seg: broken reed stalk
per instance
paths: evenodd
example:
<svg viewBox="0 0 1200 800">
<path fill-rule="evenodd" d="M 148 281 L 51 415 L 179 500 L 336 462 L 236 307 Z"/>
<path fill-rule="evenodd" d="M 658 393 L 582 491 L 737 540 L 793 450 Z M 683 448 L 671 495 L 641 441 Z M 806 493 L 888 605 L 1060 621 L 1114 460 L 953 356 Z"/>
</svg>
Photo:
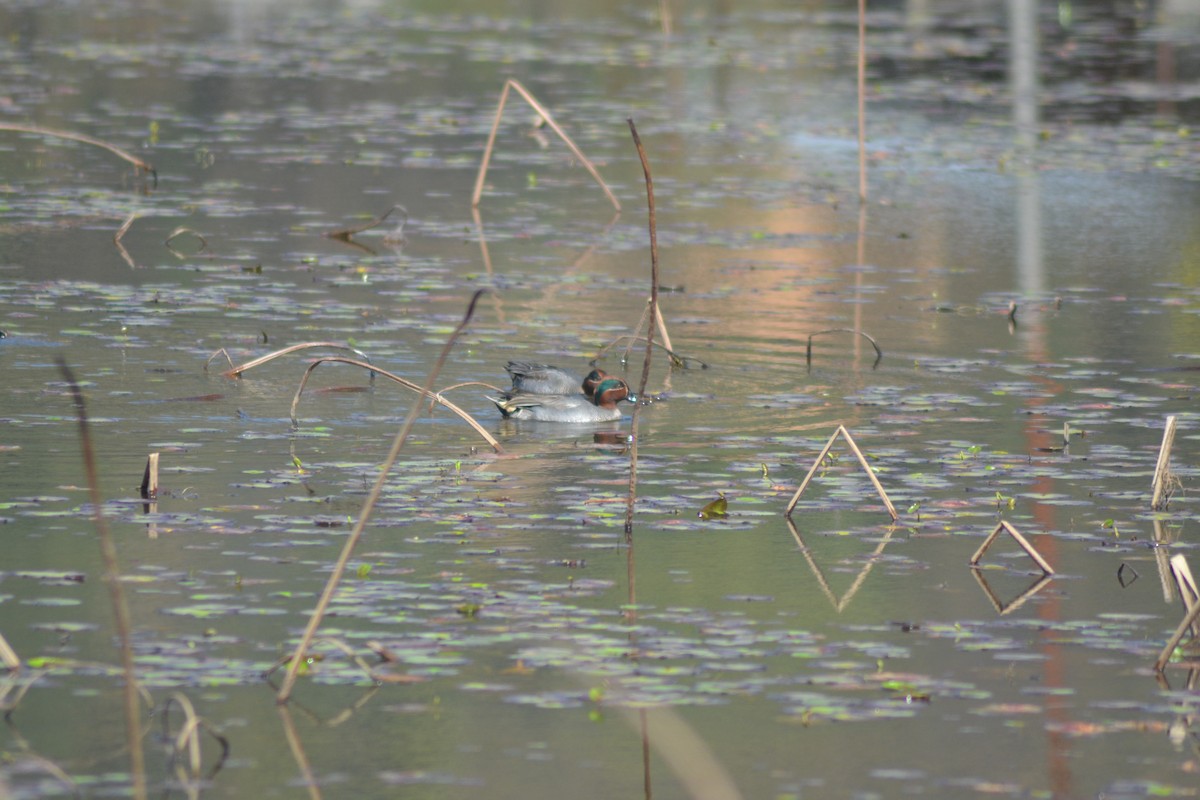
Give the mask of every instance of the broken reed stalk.
<svg viewBox="0 0 1200 800">
<path fill-rule="evenodd" d="M 1152 491 L 1151 506 L 1152 510 L 1163 510 L 1169 503 L 1172 478 L 1170 468 L 1170 457 L 1176 430 L 1176 417 L 1172 415 L 1167 417 L 1162 441 L 1152 481 Z"/>
<path fill-rule="evenodd" d="M 106 150 L 131 164 L 136 168 L 148 173 L 153 177 L 155 186 L 157 185 L 157 174 L 155 169 L 152 165 L 109 143 L 83 134 L 38 126 L 9 123 L 0 123 L 0 130 L 46 136 L 71 140 L 99 147 Z"/>
<path fill-rule="evenodd" d="M 620 203 L 603 179 L 596 168 L 560 126 L 556 123 L 548 110 L 532 96 L 524 86 L 514 79 L 508 79 L 501 92 L 492 128 L 486 146 L 472 197 L 472 207 L 478 206 L 481 198 L 487 171 L 504 108 L 510 88 L 516 90 L 567 145 L 600 186 L 617 211 L 621 210 Z"/>
<path fill-rule="evenodd" d="M 839 425 L 819 454 L 794 495 L 785 510 L 785 516 L 790 516 L 800 498 L 839 436 L 843 437 L 880 497 L 893 521 L 897 521 L 899 517 L 898 513 L 867 461 L 865 456 L 859 448 L 847 429 L 843 425 Z"/>
<path fill-rule="evenodd" d="M 876 354 L 876 365 L 882 359 L 883 355 L 882 351 L 874 338 L 868 334 L 862 331 L 848 328 L 835 328 L 833 329 L 826 329 L 809 334 L 806 347 L 806 364 L 811 366 L 812 356 L 812 341 L 815 336 L 838 332 L 849 333 L 855 334 L 868 340 L 872 345 Z"/>
<path fill-rule="evenodd" d="M 225 377 L 233 378 L 239 377 L 245 372 L 281 357 L 301 350 L 321 347 L 352 352 L 360 359 L 365 362 L 369 362 L 369 357 L 360 350 L 341 343 L 331 342 L 309 342 L 294 345 L 278 350 L 245 363 L 239 366 L 233 367 L 223 373 Z M 206 366 L 223 351 L 219 351 L 210 356 Z"/>
<path fill-rule="evenodd" d="M 658 314 L 658 257 L 656 231 L 656 215 L 652 176 L 649 162 L 632 117 L 627 120 L 635 146 L 643 168 L 648 204 L 648 222 L 650 241 L 651 273 L 651 289 L 649 309 L 650 323 L 647 327 L 646 345 L 643 366 L 638 389 L 638 398 L 643 397 L 649 379 L 653 350 L 653 340 Z M 638 451 L 638 424 L 642 406 L 640 402 L 634 405 L 631 425 L 629 486 L 624 531 L 626 544 L 631 546 L 633 535 L 633 520 L 636 497 Z"/>
<path fill-rule="evenodd" d="M 470 414 L 437 393 L 426 391 L 414 383 L 367 363 L 339 356 L 321 357 L 308 366 L 293 399 L 290 410 L 290 416 L 293 426 L 298 427 L 297 410 L 301 396 L 312 373 L 316 367 L 324 363 L 343 363 L 366 369 L 374 375 L 381 375 L 445 407 L 465 421 L 491 446 L 496 453 L 504 453 L 503 448 Z"/>
<path fill-rule="evenodd" d="M 857 66 L 857 94 L 858 140 L 859 194 L 860 204 L 866 204 L 868 197 L 866 153 L 865 67 L 866 0 L 858 0 L 858 43 Z"/>
<path fill-rule="evenodd" d="M 144 755 L 141 745 L 140 712 L 131 638 L 132 626 L 120 579 L 120 572 L 115 543 L 104 516 L 102 501 L 98 480 L 98 472 L 85 401 L 72 370 L 61 356 L 56 361 L 64 380 L 69 385 L 79 424 L 83 462 L 93 510 L 93 520 L 100 542 L 100 548 L 105 567 L 105 580 L 112 605 L 120 648 L 124 678 L 123 695 L 127 745 L 130 753 L 132 789 L 135 800 L 146 800 L 146 779 Z"/>
<path fill-rule="evenodd" d="M 973 566 L 977 565 L 980 560 L 1001 532 L 1008 532 L 1018 544 L 1035 562 L 1045 575 L 1050 576 L 1055 574 L 1054 570 L 1027 539 L 1012 525 L 1006 520 L 1001 520 L 991 532 L 972 557 L 969 562 Z"/>
<path fill-rule="evenodd" d="M 450 335 L 431 371 L 422 390 L 422 395 L 415 401 L 400 429 L 397 433 L 388 454 L 380 468 L 379 476 L 363 504 L 358 518 L 333 569 L 289 664 L 284 680 L 277 696 L 277 703 L 285 703 L 289 698 L 301 664 L 336 590 L 356 545 L 361 538 L 367 522 L 381 494 L 390 472 L 420 412 L 423 398 L 432 394 L 432 388 L 453 346 L 472 318 L 477 301 L 485 290 L 478 290 L 473 295 L 462 320 Z"/>
</svg>

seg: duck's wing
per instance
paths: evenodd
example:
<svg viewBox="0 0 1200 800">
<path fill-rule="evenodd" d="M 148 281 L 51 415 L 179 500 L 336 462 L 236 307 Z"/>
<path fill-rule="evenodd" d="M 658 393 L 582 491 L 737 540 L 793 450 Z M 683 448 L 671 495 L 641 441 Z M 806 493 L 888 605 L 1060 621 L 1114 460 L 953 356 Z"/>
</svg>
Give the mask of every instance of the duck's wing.
<svg viewBox="0 0 1200 800">
<path fill-rule="evenodd" d="M 511 378 L 514 391 L 538 394 L 568 394 L 580 392 L 580 380 L 568 371 L 552 365 L 515 361 L 510 361 L 505 368 Z"/>
</svg>

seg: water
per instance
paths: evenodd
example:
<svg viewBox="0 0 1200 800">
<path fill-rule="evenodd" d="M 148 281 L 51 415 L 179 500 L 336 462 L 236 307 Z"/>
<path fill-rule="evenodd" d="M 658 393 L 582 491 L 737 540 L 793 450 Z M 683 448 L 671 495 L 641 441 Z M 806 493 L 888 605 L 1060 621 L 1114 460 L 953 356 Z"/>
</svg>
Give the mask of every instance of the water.
<svg viewBox="0 0 1200 800">
<path fill-rule="evenodd" d="M 1195 29 L 1174 18 L 1114 14 L 1098 4 L 1060 4 L 1040 20 L 1043 104 L 1032 150 L 1018 144 L 1005 87 L 1007 18 L 990 4 L 899 4 L 871 11 L 870 202 L 858 215 L 851 8 L 830 4 L 678 9 L 669 39 L 650 11 L 621 4 L 413 6 L 179 2 L 167 8 L 120 2 L 94 18 L 64 6 L 8 6 L 6 119 L 90 133 L 155 163 L 157 186 L 102 149 L 9 133 L 0 142 L 5 188 L 0 209 L 0 518 L 5 535 L 0 630 L 22 658 L 53 660 L 18 703 L 3 745 L 17 760 L 0 774 L 16 798 L 63 793 L 32 757 L 50 758 L 94 795 L 123 784 L 118 662 L 71 404 L 54 362 L 65 358 L 83 384 L 133 617 L 140 678 L 158 707 L 179 690 L 230 740 L 232 756 L 205 790 L 215 796 L 391 796 L 620 796 L 720 796 L 711 764 L 745 797 L 1144 796 L 1194 785 L 1196 701 L 1178 668 L 1163 688 L 1149 669 L 1180 614 L 1161 578 L 1170 554 L 1195 555 L 1196 213 L 1195 105 L 1180 88 L 1195 79 Z M 675 349 L 709 367 L 671 371 L 657 355 L 640 426 L 633 587 L 622 532 L 630 420 L 594 431 L 500 422 L 479 385 L 448 392 L 502 443 L 504 456 L 443 410 L 418 421 L 321 632 L 362 653 L 376 640 L 401 659 L 383 670 L 421 681 L 377 686 L 327 642 L 287 708 L 318 787 L 308 787 L 262 672 L 291 651 L 413 395 L 347 366 L 320 366 L 289 422 L 305 356 L 274 362 L 231 381 L 222 347 L 236 363 L 305 340 L 348 341 L 382 367 L 421 384 L 474 289 L 490 288 L 437 383 L 502 382 L 507 359 L 544 360 L 577 368 L 638 322 L 649 286 L 643 177 L 624 120 L 634 117 L 654 168 L 664 313 Z M 520 100 L 510 98 L 477 222 L 469 198 L 504 77 L 519 78 L 572 134 L 622 200 L 621 214 Z M 901 514 L 894 527 L 845 446 L 800 499 L 792 533 L 781 512 L 837 425 L 851 430 Z M 1151 474 L 1165 416 L 1180 420 L 1173 465 L 1184 487 L 1157 518 L 1147 507 Z M 1013 543 L 1001 539 L 975 574 L 966 563 L 1001 517 L 1025 532 L 1058 573 L 1047 585 Z M 369 219 L 398 203 L 409 211 L 403 242 L 385 239 L 390 223 L 341 244 L 320 234 Z M 162 498 L 150 514 L 136 496 L 147 452 L 162 452 Z M 148 740 L 152 786 L 171 779 L 157 725 Z M 696 512 L 724 493 L 729 517 L 704 522 Z"/>
</svg>

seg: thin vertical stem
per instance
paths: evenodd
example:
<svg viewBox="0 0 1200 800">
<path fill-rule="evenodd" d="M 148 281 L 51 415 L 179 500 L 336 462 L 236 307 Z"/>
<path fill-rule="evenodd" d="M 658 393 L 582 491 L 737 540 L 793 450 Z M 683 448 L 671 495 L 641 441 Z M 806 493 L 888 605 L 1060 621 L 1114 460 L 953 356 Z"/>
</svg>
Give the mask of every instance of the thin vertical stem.
<svg viewBox="0 0 1200 800">
<path fill-rule="evenodd" d="M 116 547 L 111 533 L 103 514 L 102 498 L 98 482 L 98 473 L 86 406 L 80 387 L 67 363 L 60 357 L 57 362 L 60 371 L 71 392 L 80 428 L 82 455 L 93 511 L 93 519 L 100 541 L 101 552 L 105 567 L 105 580 L 112 605 L 121 653 L 124 681 L 123 693 L 127 743 L 129 751 L 133 795 L 136 800 L 144 800 L 146 796 L 146 780 L 144 754 L 141 744 L 140 711 L 131 639 L 132 626 L 121 583 Z"/>
<path fill-rule="evenodd" d="M 656 215 L 651 168 L 633 119 L 629 117 L 628 122 L 633 140 L 643 167 L 648 201 L 648 222 L 650 241 L 651 269 L 651 293 L 645 352 L 642 373 L 638 389 L 639 398 L 643 395 L 648 382 L 653 351 L 653 343 L 658 317 L 658 257 L 656 231 Z M 624 529 L 626 543 L 632 545 L 633 518 L 636 495 L 638 447 L 638 427 L 641 403 L 635 405 L 632 417 L 631 434 L 629 491 Z"/>
</svg>

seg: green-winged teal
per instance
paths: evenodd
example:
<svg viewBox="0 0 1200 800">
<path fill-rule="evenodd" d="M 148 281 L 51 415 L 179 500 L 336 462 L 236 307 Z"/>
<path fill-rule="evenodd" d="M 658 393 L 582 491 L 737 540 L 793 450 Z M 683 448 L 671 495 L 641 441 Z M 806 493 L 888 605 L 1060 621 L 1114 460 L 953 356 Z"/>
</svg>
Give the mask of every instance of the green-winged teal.
<svg viewBox="0 0 1200 800">
<path fill-rule="evenodd" d="M 569 395 L 581 392 L 589 398 L 593 398 L 596 387 L 608 376 L 603 370 L 593 369 L 581 382 L 575 374 L 556 366 L 518 361 L 509 361 L 505 368 L 512 380 L 512 388 L 510 394 Z"/>
<path fill-rule="evenodd" d="M 622 414 L 617 405 L 622 400 L 634 401 L 628 385 L 622 380 L 610 377 L 604 379 L 596 386 L 594 398 L 590 399 L 582 394 L 539 394 L 526 391 L 514 392 L 498 398 L 489 397 L 505 417 L 510 419 L 583 424 L 619 420 Z"/>
</svg>

